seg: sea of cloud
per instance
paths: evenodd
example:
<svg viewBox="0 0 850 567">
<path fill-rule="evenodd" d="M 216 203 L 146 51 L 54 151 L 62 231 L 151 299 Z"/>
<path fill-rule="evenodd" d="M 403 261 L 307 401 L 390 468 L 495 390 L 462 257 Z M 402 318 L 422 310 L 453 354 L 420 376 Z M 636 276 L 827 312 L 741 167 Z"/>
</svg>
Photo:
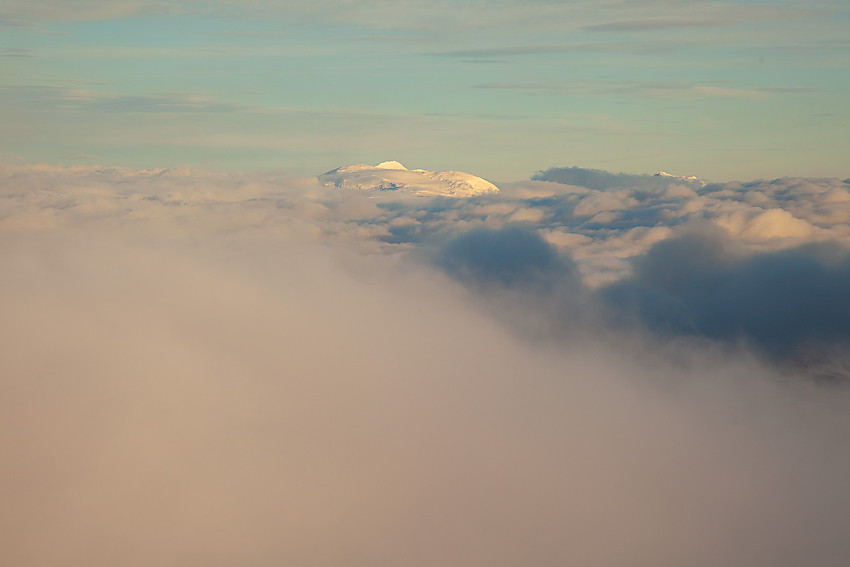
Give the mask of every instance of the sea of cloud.
<svg viewBox="0 0 850 567">
<path fill-rule="evenodd" d="M 311 179 L 265 174 L 243 175 L 186 169 L 152 170 L 5 165 L 0 168 L 0 385 L 0 499 L 0 556 L 3 564 L 51 566 L 382 565 L 656 565 L 844 566 L 850 558 L 846 527 L 850 522 L 850 183 L 835 179 L 793 179 L 705 185 L 653 177 L 574 172 L 557 182 L 553 169 L 484 197 L 456 199 L 328 188 Z"/>
</svg>

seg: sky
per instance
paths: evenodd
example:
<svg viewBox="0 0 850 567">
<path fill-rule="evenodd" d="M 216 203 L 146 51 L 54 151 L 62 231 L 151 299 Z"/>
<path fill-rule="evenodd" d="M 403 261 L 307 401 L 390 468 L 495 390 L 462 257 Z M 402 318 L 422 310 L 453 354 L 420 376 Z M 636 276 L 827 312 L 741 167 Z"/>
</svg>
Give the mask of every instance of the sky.
<svg viewBox="0 0 850 567">
<path fill-rule="evenodd" d="M 517 565 L 846 567 L 850 561 L 850 175 L 848 168 L 848 8 L 845 2 L 529 1 L 272 2 L 268 1 L 0 0 L 0 544 L 0 564 L 46 567 L 410 566 L 513 567 Z"/>
<path fill-rule="evenodd" d="M 574 166 L 640 174 L 663 170 L 719 182 L 785 176 L 845 177 L 850 125 L 846 102 L 850 93 L 850 8 L 841 0 L 801 2 L 612 1 L 406 1 L 270 2 L 192 1 L 6 0 L 0 1 L 0 100 L 4 125 L 0 153 L 5 162 L 154 167 L 192 166 L 231 171 L 282 170 L 295 175 L 315 175 L 342 165 L 396 160 L 429 170 L 462 169 L 499 183 L 526 179 L 540 169 Z"/>
</svg>

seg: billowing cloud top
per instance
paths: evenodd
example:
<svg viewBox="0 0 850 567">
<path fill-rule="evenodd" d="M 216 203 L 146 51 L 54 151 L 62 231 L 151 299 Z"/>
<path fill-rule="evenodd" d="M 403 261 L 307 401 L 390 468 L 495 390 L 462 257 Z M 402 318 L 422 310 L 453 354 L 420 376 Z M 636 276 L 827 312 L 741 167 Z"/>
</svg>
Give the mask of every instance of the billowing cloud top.
<svg viewBox="0 0 850 567">
<path fill-rule="evenodd" d="M 321 175 L 319 179 L 327 185 L 347 189 L 390 191 L 399 191 L 403 193 L 422 196 L 468 197 L 500 191 L 495 185 L 481 178 L 468 173 L 453 171 L 444 171 L 432 172 L 421 169 L 409 170 L 397 161 L 387 161 L 374 166 L 360 164 L 338 168 Z"/>
</svg>

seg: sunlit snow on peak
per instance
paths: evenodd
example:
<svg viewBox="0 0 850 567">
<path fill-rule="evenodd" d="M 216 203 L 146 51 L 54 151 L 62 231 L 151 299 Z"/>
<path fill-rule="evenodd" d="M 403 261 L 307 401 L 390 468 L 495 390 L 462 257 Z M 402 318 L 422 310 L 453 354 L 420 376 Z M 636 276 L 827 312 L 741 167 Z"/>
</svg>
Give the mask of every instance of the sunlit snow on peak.
<svg viewBox="0 0 850 567">
<path fill-rule="evenodd" d="M 379 169 L 400 170 L 407 170 L 407 168 L 398 161 L 391 160 L 391 161 L 382 162 L 375 167 Z"/>
<path fill-rule="evenodd" d="M 695 176 L 681 176 L 669 173 L 665 171 L 659 171 L 654 174 L 655 178 L 656 177 L 666 178 L 672 180 L 684 182 L 689 183 L 696 183 L 700 185 L 705 185 L 705 182 L 701 181 Z"/>
<path fill-rule="evenodd" d="M 318 177 L 325 186 L 346 189 L 354 189 L 372 191 L 398 191 L 402 194 L 422 196 L 468 197 L 491 193 L 496 193 L 500 190 L 490 182 L 469 173 L 454 171 L 441 171 L 433 172 L 421 169 L 410 170 L 397 161 L 385 161 L 376 166 L 360 164 L 340 167 Z"/>
</svg>

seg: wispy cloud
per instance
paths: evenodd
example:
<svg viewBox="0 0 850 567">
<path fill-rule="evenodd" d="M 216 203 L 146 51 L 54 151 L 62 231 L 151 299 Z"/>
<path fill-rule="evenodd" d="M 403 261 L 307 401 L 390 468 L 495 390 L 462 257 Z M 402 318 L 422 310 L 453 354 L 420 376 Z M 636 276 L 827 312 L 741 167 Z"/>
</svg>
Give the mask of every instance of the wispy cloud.
<svg viewBox="0 0 850 567">
<path fill-rule="evenodd" d="M 0 10 L 0 21 L 4 20 L 17 22 L 16 26 L 26 26 L 61 21 L 79 21 L 123 18 L 135 16 L 164 15 L 182 13 L 181 2 L 165 0 L 160 1 L 138 0 L 117 0 L 113 1 L 95 0 L 80 0 L 74 1 L 50 0 L 34 3 L 23 0 L 5 0 Z"/>
<path fill-rule="evenodd" d="M 739 4 L 725 5 L 697 4 L 693 2 L 681 5 L 681 10 L 667 2 L 656 6 L 658 17 L 641 17 L 612 21 L 584 26 L 584 30 L 594 32 L 651 32 L 682 29 L 722 27 L 773 20 L 802 18 L 813 14 L 810 10 L 787 6 L 769 5 L 743 5 Z M 670 9 L 681 14 L 670 15 Z M 664 14 L 665 9 L 668 13 Z"/>
<path fill-rule="evenodd" d="M 195 113 L 199 112 L 222 113 L 244 110 L 244 106 L 219 102 L 202 95 L 184 94 L 156 94 L 124 95 L 111 93 L 93 89 L 96 84 L 87 82 L 67 83 L 6 86 L 1 88 L 16 97 L 31 101 L 53 102 L 59 104 L 103 112 L 138 113 L 156 112 L 161 113 Z"/>
<path fill-rule="evenodd" d="M 540 82 L 539 83 L 521 82 L 514 82 L 499 81 L 474 85 L 474 88 L 481 89 L 492 89 L 513 90 L 537 92 L 543 92 L 556 93 L 574 90 L 578 87 L 569 87 L 560 84 Z"/>
<path fill-rule="evenodd" d="M 722 98 L 747 100 L 768 98 L 773 95 L 800 94 L 812 91 L 806 88 L 782 87 L 737 88 L 733 86 L 713 84 L 702 84 L 687 82 L 607 81 L 577 80 L 568 82 L 522 82 L 498 81 L 473 85 L 478 89 L 496 89 L 555 94 L 561 93 L 604 94 L 623 94 L 627 93 L 656 98 Z"/>
<path fill-rule="evenodd" d="M 0 51 L 0 57 L 5 57 L 28 58 L 35 57 L 36 51 L 32 49 L 20 48 L 6 48 Z"/>
<path fill-rule="evenodd" d="M 748 100 L 768 98 L 769 93 L 762 90 L 753 90 L 730 88 L 713 85 L 686 85 L 664 84 L 648 85 L 644 84 L 642 87 L 647 92 L 664 96 L 678 96 L 704 98 L 728 98 Z"/>
<path fill-rule="evenodd" d="M 647 52 L 673 48 L 685 44 L 681 42 L 669 43 L 637 43 L 629 41 L 618 41 L 616 42 L 582 42 L 558 44 L 533 44 L 509 46 L 475 48 L 445 51 L 427 52 L 422 55 L 458 58 L 484 59 L 506 57 L 539 55 L 563 53 L 579 53 L 634 52 Z"/>
<path fill-rule="evenodd" d="M 639 32 L 698 27 L 712 27 L 728 25 L 734 21 L 729 19 L 711 18 L 694 18 L 690 19 L 684 18 L 655 18 L 653 19 L 645 19 L 622 21 L 586 26 L 582 29 L 589 31 L 602 32 Z"/>
<path fill-rule="evenodd" d="M 470 59 L 493 58 L 512 56 L 533 55 L 551 53 L 561 53 L 573 51 L 584 51 L 598 48 L 590 44 L 573 44 L 571 45 L 524 45 L 508 47 L 479 48 L 427 53 L 429 55 Z"/>
</svg>

